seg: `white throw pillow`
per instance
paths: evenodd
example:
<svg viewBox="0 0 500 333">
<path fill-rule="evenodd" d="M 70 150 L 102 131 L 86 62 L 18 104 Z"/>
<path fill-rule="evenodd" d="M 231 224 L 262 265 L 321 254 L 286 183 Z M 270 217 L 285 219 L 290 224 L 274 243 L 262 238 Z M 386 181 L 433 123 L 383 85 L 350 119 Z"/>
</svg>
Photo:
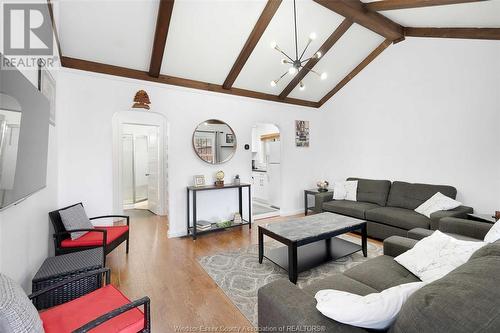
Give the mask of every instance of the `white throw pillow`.
<svg viewBox="0 0 500 333">
<path fill-rule="evenodd" d="M 492 243 L 500 239 L 500 221 L 497 221 L 488 232 L 485 236 L 484 239 L 484 241 L 488 243 Z"/>
<path fill-rule="evenodd" d="M 414 210 L 418 213 L 426 216 L 429 218 L 432 213 L 442 210 L 448 210 L 456 208 L 462 205 L 462 203 L 448 197 L 439 192 L 438 192 Z"/>
<path fill-rule="evenodd" d="M 339 322 L 359 327 L 374 329 L 384 329 L 389 327 L 395 320 L 402 306 L 411 295 L 427 283 L 421 282 L 414 282 L 393 287 L 385 290 L 379 293 L 373 293 L 365 296 L 361 296 L 342 291 L 332 290 L 320 290 L 315 296 L 317 303 L 316 308 L 324 315 Z"/>
<path fill-rule="evenodd" d="M 435 231 L 432 235 L 422 239 L 411 249 L 400 255 L 394 258 L 394 260 L 425 282 L 429 283 L 441 278 L 456 268 L 467 262 L 473 253 L 487 244 L 483 242 L 458 240 L 439 231 Z"/>
<path fill-rule="evenodd" d="M 357 199 L 357 193 L 358 181 L 342 181 L 338 182 L 334 182 L 333 187 L 333 199 L 336 200 L 345 200 L 356 201 Z"/>
</svg>

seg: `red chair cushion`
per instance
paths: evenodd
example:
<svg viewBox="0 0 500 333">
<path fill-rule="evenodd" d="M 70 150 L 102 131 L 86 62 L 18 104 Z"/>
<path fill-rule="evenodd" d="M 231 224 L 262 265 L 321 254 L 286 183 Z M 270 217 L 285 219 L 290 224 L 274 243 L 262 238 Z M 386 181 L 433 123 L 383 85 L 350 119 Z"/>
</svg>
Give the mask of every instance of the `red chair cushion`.
<svg viewBox="0 0 500 333">
<path fill-rule="evenodd" d="M 49 309 L 40 313 L 40 316 L 43 323 L 43 327 L 46 333 L 62 333 L 71 332 L 89 322 L 113 310 L 130 302 L 131 301 L 112 285 L 108 285 L 104 287 L 76 299 Z M 136 333 L 140 331 L 144 328 L 144 314 L 140 309 L 134 308 L 106 322 L 91 330 L 90 332 L 95 333 L 99 332 L 106 333 L 116 332 L 125 333 Z"/>
<path fill-rule="evenodd" d="M 88 232 L 77 239 L 73 240 L 70 238 L 65 239 L 61 241 L 61 247 L 66 248 L 81 247 L 94 246 L 98 246 L 102 245 L 103 239 L 103 233 L 99 232 Z M 115 240 L 121 236 L 129 230 L 129 226 L 109 226 L 105 227 L 96 227 L 96 229 L 103 229 L 107 230 L 107 240 L 106 244 L 108 245 Z"/>
</svg>

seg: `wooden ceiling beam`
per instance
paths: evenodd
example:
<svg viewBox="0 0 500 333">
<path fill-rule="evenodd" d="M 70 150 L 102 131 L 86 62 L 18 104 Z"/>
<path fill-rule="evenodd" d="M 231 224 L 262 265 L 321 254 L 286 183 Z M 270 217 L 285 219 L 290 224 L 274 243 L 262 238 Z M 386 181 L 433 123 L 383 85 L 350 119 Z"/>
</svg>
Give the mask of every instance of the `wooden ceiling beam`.
<svg viewBox="0 0 500 333">
<path fill-rule="evenodd" d="M 329 37 L 323 44 L 315 54 L 319 52 L 324 56 L 352 25 L 353 21 L 346 18 Z M 280 94 L 279 97 L 283 99 L 290 94 L 293 90 L 299 83 L 319 61 L 322 58 L 311 58 L 284 89 Z"/>
<path fill-rule="evenodd" d="M 373 51 L 355 68 L 343 79 L 328 93 L 319 101 L 319 105 L 321 106 L 325 103 L 351 80 L 358 74 L 379 55 L 389 46 L 390 46 L 392 42 L 390 39 L 387 39 L 383 42 Z"/>
<path fill-rule="evenodd" d="M 64 63 L 64 67 L 69 68 L 104 74 L 165 84 L 184 87 L 233 95 L 283 103 L 315 108 L 319 107 L 319 103 L 315 102 L 291 98 L 280 99 L 278 96 L 236 88 L 226 89 L 221 85 L 181 78 L 161 74 L 157 77 L 150 76 L 148 72 L 121 67 L 78 59 L 67 57 L 63 57 Z"/>
<path fill-rule="evenodd" d="M 420 37 L 443 38 L 475 39 L 488 40 L 500 40 L 500 28 L 424 28 L 426 27 L 421 28 L 405 27 L 405 35 L 411 37 Z"/>
<path fill-rule="evenodd" d="M 282 0 L 268 0 L 266 5 L 259 18 L 234 64 L 222 85 L 224 89 L 230 89 L 236 80 L 239 74 L 256 46 L 271 20 L 281 4 Z"/>
<path fill-rule="evenodd" d="M 467 3 L 474 2 L 487 1 L 485 0 L 384 0 L 382 1 L 376 1 L 365 4 L 365 8 L 374 11 L 381 11 L 402 9 L 406 9 L 426 7 L 434 6 L 449 5 Z"/>
<path fill-rule="evenodd" d="M 159 8 L 158 13 L 156 24 L 156 29 L 154 39 L 149 70 L 149 75 L 153 77 L 158 77 L 160 73 L 162 63 L 169 29 L 170 22 L 173 10 L 174 4 L 174 0 L 160 0 Z"/>
<path fill-rule="evenodd" d="M 401 39 L 404 35 L 404 28 L 400 25 L 392 21 L 379 13 L 366 9 L 363 3 L 358 0 L 313 0 L 317 3 L 335 12 L 340 15 L 345 17 L 362 26 L 379 34 L 392 41 Z"/>
</svg>

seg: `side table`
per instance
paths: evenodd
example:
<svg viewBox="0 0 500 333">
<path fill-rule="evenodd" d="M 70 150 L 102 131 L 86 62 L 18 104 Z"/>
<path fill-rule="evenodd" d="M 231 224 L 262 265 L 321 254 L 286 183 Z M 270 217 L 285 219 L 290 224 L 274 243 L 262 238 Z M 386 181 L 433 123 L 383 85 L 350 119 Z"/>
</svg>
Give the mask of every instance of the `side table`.
<svg viewBox="0 0 500 333">
<path fill-rule="evenodd" d="M 496 221 L 495 217 L 490 214 L 471 213 L 468 214 L 468 219 L 480 222 L 490 223 L 492 224 L 496 223 L 497 219 Z"/>
<path fill-rule="evenodd" d="M 333 191 L 320 192 L 318 189 L 310 189 L 308 190 L 304 190 L 304 212 L 306 216 L 308 215 L 309 211 L 312 211 L 316 213 L 320 213 L 322 212 L 321 205 L 322 207 L 322 202 L 331 200 L 333 196 Z M 315 206 L 308 207 L 308 195 L 313 195 L 315 199 Z"/>
<path fill-rule="evenodd" d="M 61 281 L 78 275 L 84 272 L 103 268 L 103 248 L 94 248 L 96 249 L 85 250 L 68 254 L 47 258 L 43 263 L 38 271 L 32 279 L 32 291 L 35 292 Z M 61 304 L 79 297 L 98 289 L 102 284 L 101 275 L 95 275 L 69 284 L 46 293 L 37 298 L 35 302 L 35 307 L 39 310 Z"/>
</svg>

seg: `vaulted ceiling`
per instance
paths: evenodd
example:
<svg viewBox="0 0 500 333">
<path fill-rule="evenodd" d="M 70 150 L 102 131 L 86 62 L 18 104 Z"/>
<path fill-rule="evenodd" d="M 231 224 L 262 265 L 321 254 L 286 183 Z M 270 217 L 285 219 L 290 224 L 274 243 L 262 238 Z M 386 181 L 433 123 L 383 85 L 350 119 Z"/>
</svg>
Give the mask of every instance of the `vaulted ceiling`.
<svg viewBox="0 0 500 333">
<path fill-rule="evenodd" d="M 311 59 L 305 67 L 329 74 L 325 80 L 303 69 L 295 76 L 287 75 L 273 88 L 269 82 L 279 77 L 289 66 L 280 63 L 282 56 L 270 47 L 272 41 L 278 42 L 280 48 L 291 54 L 294 49 L 293 20 L 293 0 L 116 0 L 80 1 L 62 0 L 53 4 L 48 0 L 52 12 L 62 63 L 65 67 L 248 97 L 313 107 L 320 107 L 351 80 L 374 59 L 393 43 L 404 42 L 405 37 L 458 38 L 500 40 L 500 0 L 479 1 L 475 0 L 386 0 L 373 2 L 353 0 L 297 0 L 298 40 L 300 50 L 305 46 L 309 33 L 315 32 L 317 36 L 306 52 L 307 59 L 319 50 L 324 55 L 319 59 Z M 307 88 L 301 91 L 298 86 L 301 79 Z"/>
</svg>

